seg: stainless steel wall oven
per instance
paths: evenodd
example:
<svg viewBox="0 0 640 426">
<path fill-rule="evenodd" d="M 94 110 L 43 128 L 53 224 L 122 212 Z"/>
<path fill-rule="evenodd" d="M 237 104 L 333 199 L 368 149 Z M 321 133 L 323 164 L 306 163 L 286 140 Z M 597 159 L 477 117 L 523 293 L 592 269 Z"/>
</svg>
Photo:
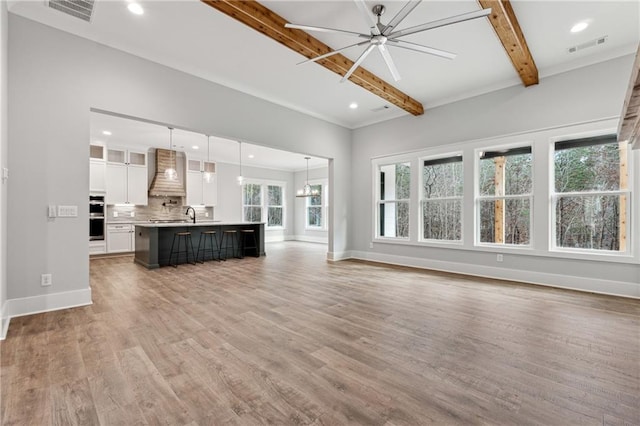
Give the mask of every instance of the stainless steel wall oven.
<svg viewBox="0 0 640 426">
<path fill-rule="evenodd" d="M 89 223 L 90 227 L 89 232 L 89 240 L 94 241 L 105 240 L 105 216 L 106 212 L 105 199 L 104 195 L 90 195 L 89 204 Z"/>
</svg>

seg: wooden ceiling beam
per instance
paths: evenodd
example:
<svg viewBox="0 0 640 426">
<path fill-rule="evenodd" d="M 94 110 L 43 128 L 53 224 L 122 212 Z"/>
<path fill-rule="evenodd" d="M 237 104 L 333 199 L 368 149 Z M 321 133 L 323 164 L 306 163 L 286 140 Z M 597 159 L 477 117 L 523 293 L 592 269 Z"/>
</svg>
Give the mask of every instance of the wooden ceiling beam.
<svg viewBox="0 0 640 426">
<path fill-rule="evenodd" d="M 495 31 L 511 61 L 525 86 L 538 84 L 539 80 L 537 68 L 510 2 L 509 0 L 477 0 L 483 8 L 491 8 L 492 12 L 489 19 Z"/>
<path fill-rule="evenodd" d="M 206 4 L 219 11 L 237 20 L 310 59 L 331 52 L 332 48 L 302 30 L 285 28 L 286 20 L 254 0 L 201 0 Z M 350 77 L 350 81 L 406 111 L 416 116 L 425 113 L 422 104 L 360 66 Z M 339 75 L 344 76 L 354 63 L 342 54 L 336 54 L 316 62 Z"/>
<path fill-rule="evenodd" d="M 639 46 L 636 56 L 623 106 L 622 113 L 618 129 L 618 141 L 628 141 L 634 149 L 640 149 L 640 59 L 640 48 Z"/>
</svg>

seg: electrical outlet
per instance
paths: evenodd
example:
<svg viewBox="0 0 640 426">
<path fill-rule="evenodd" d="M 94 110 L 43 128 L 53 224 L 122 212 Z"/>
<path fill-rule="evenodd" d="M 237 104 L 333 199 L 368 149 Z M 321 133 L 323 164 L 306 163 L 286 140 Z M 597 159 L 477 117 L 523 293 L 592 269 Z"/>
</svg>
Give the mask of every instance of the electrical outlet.
<svg viewBox="0 0 640 426">
<path fill-rule="evenodd" d="M 52 274 L 42 274 L 41 277 L 41 286 L 51 286 L 52 284 Z"/>
<path fill-rule="evenodd" d="M 503 262 L 503 255 L 501 254 L 497 254 L 497 262 Z"/>
<path fill-rule="evenodd" d="M 209 213 L 207 212 L 205 212 L 205 217 L 209 217 Z"/>
<path fill-rule="evenodd" d="M 133 217 L 131 218 L 135 217 L 135 212 L 131 211 L 130 213 L 130 217 Z"/>
<path fill-rule="evenodd" d="M 113 212 L 113 217 L 118 217 L 118 212 L 116 211 Z"/>
</svg>

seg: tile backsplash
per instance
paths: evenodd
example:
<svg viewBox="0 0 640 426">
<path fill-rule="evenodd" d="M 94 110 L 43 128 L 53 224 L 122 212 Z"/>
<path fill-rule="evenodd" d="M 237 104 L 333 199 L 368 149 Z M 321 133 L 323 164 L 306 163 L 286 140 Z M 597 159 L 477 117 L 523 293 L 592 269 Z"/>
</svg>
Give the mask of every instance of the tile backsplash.
<svg viewBox="0 0 640 426">
<path fill-rule="evenodd" d="M 185 213 L 188 206 L 183 204 L 183 198 L 179 197 L 149 197 L 147 206 L 137 206 L 107 205 L 107 214 L 106 223 L 158 220 L 185 220 L 190 218 Z M 193 206 L 196 213 L 196 221 L 214 220 L 214 207 Z M 130 216 L 133 211 L 134 217 Z M 114 216 L 117 212 L 117 217 Z"/>
</svg>

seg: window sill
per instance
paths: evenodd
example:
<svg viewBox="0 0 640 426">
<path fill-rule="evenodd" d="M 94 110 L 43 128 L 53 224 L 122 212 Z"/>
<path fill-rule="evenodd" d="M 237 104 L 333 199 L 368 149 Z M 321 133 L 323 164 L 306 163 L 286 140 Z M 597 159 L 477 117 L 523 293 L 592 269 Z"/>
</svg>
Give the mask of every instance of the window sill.
<svg viewBox="0 0 640 426">
<path fill-rule="evenodd" d="M 582 253 L 570 252 L 559 250 L 537 250 L 530 246 L 512 246 L 490 245 L 479 245 L 467 246 L 462 243 L 442 242 L 418 242 L 394 238 L 385 238 L 375 237 L 372 242 L 377 244 L 410 246 L 415 247 L 460 250 L 475 252 L 495 253 L 506 254 L 510 253 L 515 255 L 554 258 L 560 258 L 585 261 L 593 261 L 628 264 L 640 264 L 640 259 L 628 254 L 592 253 Z"/>
</svg>

